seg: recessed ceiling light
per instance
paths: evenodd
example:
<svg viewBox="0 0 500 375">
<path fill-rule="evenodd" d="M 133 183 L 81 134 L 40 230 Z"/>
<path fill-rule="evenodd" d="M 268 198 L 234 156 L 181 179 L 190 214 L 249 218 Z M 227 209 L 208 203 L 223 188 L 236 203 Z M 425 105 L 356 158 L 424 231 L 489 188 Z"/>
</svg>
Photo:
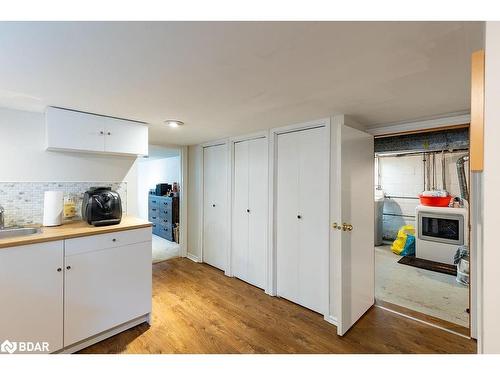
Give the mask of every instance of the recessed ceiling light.
<svg viewBox="0 0 500 375">
<path fill-rule="evenodd" d="M 173 128 L 176 128 L 180 126 L 184 125 L 184 122 L 176 120 L 166 120 L 165 123 L 169 126 Z"/>
</svg>

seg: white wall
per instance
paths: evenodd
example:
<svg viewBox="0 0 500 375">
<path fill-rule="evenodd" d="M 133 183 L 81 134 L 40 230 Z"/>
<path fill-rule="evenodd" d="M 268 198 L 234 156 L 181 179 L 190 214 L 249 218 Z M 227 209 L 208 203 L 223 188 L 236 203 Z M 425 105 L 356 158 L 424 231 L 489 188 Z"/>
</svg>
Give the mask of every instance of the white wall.
<svg viewBox="0 0 500 375">
<path fill-rule="evenodd" d="M 201 196 L 202 192 L 201 182 L 202 174 L 202 147 L 198 145 L 194 146 L 189 146 L 188 151 L 188 190 L 187 194 L 188 224 L 188 234 L 187 249 L 188 257 L 194 260 L 201 260 L 201 240 L 200 235 L 201 215 L 202 211 L 201 208 L 202 200 Z"/>
<path fill-rule="evenodd" d="M 137 161 L 137 189 L 138 211 L 139 217 L 148 220 L 148 198 L 149 190 L 156 187 L 156 184 L 161 183 L 167 183 L 180 182 L 180 156 L 176 156 L 172 157 L 155 159 L 142 158 Z"/>
<path fill-rule="evenodd" d="M 479 329 L 481 334 L 480 343 L 480 350 L 485 353 L 500 353 L 500 279 L 499 275 L 500 261 L 499 227 L 500 217 L 500 148 L 499 144 L 500 134 L 500 22 L 486 22 L 486 41 L 485 54 L 486 58 L 485 83 L 485 116 L 483 190 L 484 194 L 483 227 L 483 266 L 482 325 Z"/>
<path fill-rule="evenodd" d="M 423 181 L 423 166 L 422 155 L 407 155 L 409 156 L 387 157 L 379 157 L 380 180 L 379 182 L 386 195 L 392 196 L 417 197 L 424 190 Z M 415 219 L 408 216 L 414 216 L 416 207 L 419 203 L 419 199 L 386 198 L 384 204 L 384 213 L 403 215 L 406 217 L 384 215 L 383 236 L 387 239 L 392 239 L 396 238 L 397 232 L 400 227 L 404 225 L 415 225 Z M 456 169 L 456 162 L 459 157 L 468 153 L 466 152 L 445 154 L 445 176 L 446 188 L 453 196 L 460 196 L 460 191 Z M 441 165 L 441 154 L 436 154 L 436 188 L 442 188 Z M 466 163 L 466 173 L 468 177 L 468 163 Z"/>
<path fill-rule="evenodd" d="M 45 151 L 45 117 L 43 113 L 39 113 L 0 108 L 0 181 L 34 182 L 51 181 L 127 181 L 127 206 L 128 214 L 137 215 L 137 205 L 135 197 L 137 192 L 136 157 L 112 156 L 106 156 L 83 153 Z"/>
</svg>

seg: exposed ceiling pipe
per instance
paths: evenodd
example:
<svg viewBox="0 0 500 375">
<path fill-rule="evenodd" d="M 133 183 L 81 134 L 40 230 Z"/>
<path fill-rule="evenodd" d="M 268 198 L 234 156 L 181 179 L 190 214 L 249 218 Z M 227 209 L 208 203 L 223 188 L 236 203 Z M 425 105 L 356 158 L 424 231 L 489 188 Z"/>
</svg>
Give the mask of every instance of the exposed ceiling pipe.
<svg viewBox="0 0 500 375">
<path fill-rule="evenodd" d="M 466 177 L 465 168 L 465 162 L 469 160 L 469 156 L 467 155 L 463 155 L 457 159 L 456 165 L 457 167 L 457 172 L 460 189 L 461 194 L 461 198 L 467 201 L 468 203 L 469 199 L 469 196 Z"/>
<path fill-rule="evenodd" d="M 446 192 L 446 179 L 445 177 L 446 163 L 444 149 L 441 154 L 441 162 L 442 186 L 442 190 L 445 190 Z"/>
</svg>

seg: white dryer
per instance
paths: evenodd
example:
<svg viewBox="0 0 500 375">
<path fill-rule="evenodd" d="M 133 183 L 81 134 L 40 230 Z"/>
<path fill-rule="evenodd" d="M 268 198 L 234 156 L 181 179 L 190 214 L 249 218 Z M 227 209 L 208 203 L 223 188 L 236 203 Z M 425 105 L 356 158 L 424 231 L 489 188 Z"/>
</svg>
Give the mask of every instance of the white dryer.
<svg viewBox="0 0 500 375">
<path fill-rule="evenodd" d="M 436 207 L 419 205 L 416 209 L 416 257 L 442 263 L 453 264 L 453 259 L 458 247 L 464 245 L 468 245 L 468 210 L 464 208 Z"/>
</svg>

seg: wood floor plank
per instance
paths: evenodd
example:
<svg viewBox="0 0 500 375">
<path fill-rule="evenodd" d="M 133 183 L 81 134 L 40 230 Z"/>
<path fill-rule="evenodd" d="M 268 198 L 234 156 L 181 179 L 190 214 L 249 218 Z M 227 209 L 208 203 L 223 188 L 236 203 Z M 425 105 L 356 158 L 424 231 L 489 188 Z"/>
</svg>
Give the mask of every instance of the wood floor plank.
<svg viewBox="0 0 500 375">
<path fill-rule="evenodd" d="M 376 307 L 371 308 L 343 338 L 336 335 L 336 327 L 324 321 L 323 316 L 283 299 L 269 296 L 261 290 L 235 278 L 228 278 L 220 271 L 208 265 L 195 263 L 185 258 L 177 258 L 153 265 L 153 310 L 151 327 L 145 323 L 110 338 L 85 349 L 78 353 L 247 353 L 476 353 L 475 342 L 389 312 Z"/>
</svg>

